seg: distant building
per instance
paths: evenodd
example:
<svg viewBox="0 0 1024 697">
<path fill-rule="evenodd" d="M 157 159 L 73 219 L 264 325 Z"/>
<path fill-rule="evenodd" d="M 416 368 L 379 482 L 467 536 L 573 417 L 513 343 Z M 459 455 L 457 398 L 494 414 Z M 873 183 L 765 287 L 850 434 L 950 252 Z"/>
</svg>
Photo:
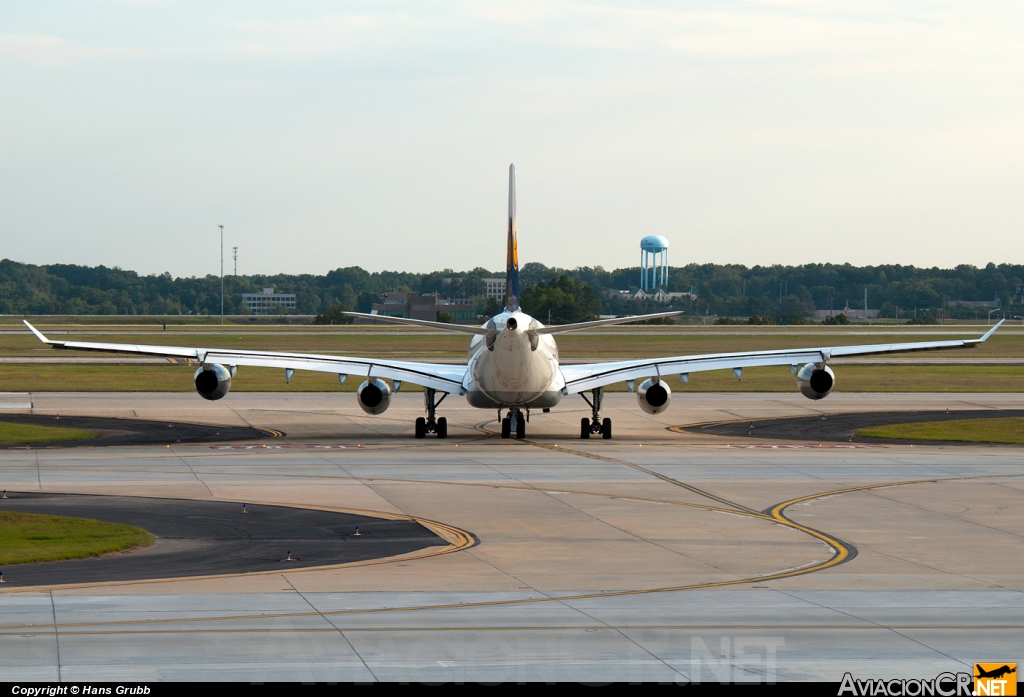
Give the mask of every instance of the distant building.
<svg viewBox="0 0 1024 697">
<path fill-rule="evenodd" d="M 371 312 L 379 315 L 427 320 L 432 321 L 436 320 L 436 309 L 437 299 L 434 295 L 422 296 L 410 293 L 386 293 L 383 298 L 383 302 L 373 304 Z"/>
<path fill-rule="evenodd" d="M 483 278 L 485 285 L 485 297 L 488 299 L 495 299 L 499 301 L 503 300 L 506 295 L 506 278 Z"/>
<path fill-rule="evenodd" d="M 947 301 L 947 306 L 954 306 L 974 308 L 997 309 L 1001 307 L 1001 301 L 997 294 L 992 301 L 973 301 L 955 300 Z"/>
<path fill-rule="evenodd" d="M 608 293 L 610 297 L 637 300 L 650 300 L 662 303 L 668 303 L 677 300 L 688 299 L 692 297 L 690 292 L 667 292 L 662 289 L 659 289 L 653 292 L 645 292 L 642 288 L 634 292 L 626 290 L 613 290 Z"/>
<path fill-rule="evenodd" d="M 265 315 L 274 311 L 276 307 L 280 306 L 293 311 L 297 308 L 295 294 L 287 294 L 275 293 L 274 288 L 264 288 L 261 293 L 256 293 L 252 294 L 248 293 L 242 294 L 242 301 L 254 315 Z"/>
<path fill-rule="evenodd" d="M 476 304 L 468 299 L 438 299 L 436 308 L 438 313 L 446 312 L 450 314 L 454 322 L 459 323 L 475 323 L 477 318 Z"/>
<path fill-rule="evenodd" d="M 876 309 L 868 309 L 866 318 L 864 309 L 854 309 L 846 308 L 839 310 L 815 310 L 813 316 L 816 320 L 823 320 L 827 318 L 841 314 L 845 314 L 850 319 L 875 319 L 879 317 L 880 310 Z"/>
<path fill-rule="evenodd" d="M 436 321 L 439 312 L 446 312 L 451 314 L 455 322 L 476 322 L 476 305 L 467 300 L 452 300 L 440 299 L 435 295 L 419 295 L 411 293 L 388 293 L 383 296 L 383 302 L 372 304 L 371 314 L 383 316 L 398 317 Z M 356 318 L 355 324 L 384 324 L 369 318 Z"/>
</svg>

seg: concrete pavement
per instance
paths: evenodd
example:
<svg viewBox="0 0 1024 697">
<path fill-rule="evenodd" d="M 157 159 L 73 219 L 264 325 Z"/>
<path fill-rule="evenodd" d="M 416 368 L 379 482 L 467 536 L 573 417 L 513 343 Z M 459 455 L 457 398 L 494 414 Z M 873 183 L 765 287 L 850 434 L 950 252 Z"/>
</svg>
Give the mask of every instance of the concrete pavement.
<svg viewBox="0 0 1024 697">
<path fill-rule="evenodd" d="M 12 679 L 102 679 L 369 680 L 606 680 L 839 679 L 846 670 L 858 677 L 928 677 L 982 660 L 1014 660 L 1024 637 L 1024 451 L 1018 448 L 888 446 L 828 448 L 786 443 L 672 433 L 668 425 L 842 411 L 1014 408 L 1020 395 L 835 395 L 816 403 L 795 395 L 677 394 L 669 410 L 654 418 L 641 413 L 632 395 L 606 395 L 606 414 L 614 419 L 616 439 L 580 441 L 576 432 L 585 404 L 567 399 L 549 415 L 532 414 L 527 443 L 497 439 L 495 414 L 470 409 L 452 396 L 442 407 L 453 435 L 446 441 L 412 439 L 412 420 L 422 412 L 421 395 L 402 394 L 381 418 L 362 415 L 350 394 L 234 394 L 213 404 L 187 394 L 31 394 L 35 412 L 199 421 L 280 429 L 289 435 L 254 449 L 247 444 L 0 452 L 0 478 L 7 489 L 255 501 L 408 515 L 444 523 L 476 534 L 480 545 L 446 555 L 351 568 L 79 588 L 73 590 L 0 592 L 0 672 Z"/>
</svg>

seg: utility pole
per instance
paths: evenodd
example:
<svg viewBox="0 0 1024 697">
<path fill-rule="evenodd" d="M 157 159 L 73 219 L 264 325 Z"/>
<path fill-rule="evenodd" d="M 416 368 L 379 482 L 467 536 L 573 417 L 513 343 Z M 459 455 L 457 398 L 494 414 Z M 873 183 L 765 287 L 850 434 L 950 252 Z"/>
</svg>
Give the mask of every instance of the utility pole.
<svg viewBox="0 0 1024 697">
<path fill-rule="evenodd" d="M 219 225 L 220 231 L 220 269 L 221 291 L 221 325 L 224 325 L 224 248 L 223 235 L 224 225 Z"/>
<path fill-rule="evenodd" d="M 238 277 L 237 276 L 237 270 L 238 250 L 237 246 L 233 248 L 234 270 L 234 276 Z"/>
</svg>

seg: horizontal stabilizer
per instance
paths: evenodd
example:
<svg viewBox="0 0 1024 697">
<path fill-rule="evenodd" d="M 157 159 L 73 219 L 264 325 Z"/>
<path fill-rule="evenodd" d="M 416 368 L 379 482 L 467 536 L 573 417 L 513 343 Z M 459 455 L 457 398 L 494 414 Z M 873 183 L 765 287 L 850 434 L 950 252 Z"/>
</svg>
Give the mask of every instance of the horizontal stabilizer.
<svg viewBox="0 0 1024 697">
<path fill-rule="evenodd" d="M 454 332 L 481 335 L 487 335 L 495 332 L 495 330 L 472 325 L 461 325 L 425 320 L 355 312 L 344 312 L 344 314 L 355 317 L 365 318 L 387 323 L 402 324 L 424 327 Z"/>
<path fill-rule="evenodd" d="M 643 315 L 623 317 L 599 320 L 563 325 L 548 326 L 535 330 L 539 334 L 555 334 L 576 331 L 605 326 L 629 323 L 673 316 L 682 314 L 681 310 Z"/>
</svg>

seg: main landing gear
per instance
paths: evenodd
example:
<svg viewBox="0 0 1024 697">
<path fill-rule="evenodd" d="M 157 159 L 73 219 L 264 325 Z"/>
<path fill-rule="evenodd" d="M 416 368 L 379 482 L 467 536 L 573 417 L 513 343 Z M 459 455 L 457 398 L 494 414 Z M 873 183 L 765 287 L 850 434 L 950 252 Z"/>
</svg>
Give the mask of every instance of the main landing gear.
<svg viewBox="0 0 1024 697">
<path fill-rule="evenodd" d="M 611 439 L 612 435 L 612 423 L 610 418 L 605 418 L 601 421 L 599 415 L 599 411 L 601 407 L 603 394 L 603 389 L 599 387 L 591 391 L 593 400 L 588 399 L 585 394 L 581 392 L 580 395 L 588 404 L 592 410 L 592 419 L 584 418 L 581 419 L 581 439 L 589 439 L 591 435 L 601 434 L 602 438 L 607 439 Z"/>
<path fill-rule="evenodd" d="M 516 438 L 521 439 L 525 438 L 526 434 L 526 426 L 529 416 L 528 410 L 525 416 L 522 410 L 515 408 L 511 408 L 508 415 L 502 418 L 500 409 L 498 414 L 501 425 L 501 438 L 510 438 L 514 430 Z"/>
<path fill-rule="evenodd" d="M 447 438 L 448 432 L 447 425 L 447 421 L 445 417 L 435 418 L 436 407 L 447 397 L 449 393 L 445 392 L 441 398 L 435 402 L 436 390 L 432 388 L 425 388 L 425 406 L 427 413 L 427 418 L 421 417 L 417 418 L 415 422 L 415 438 L 422 439 L 429 433 L 435 433 L 438 439 Z"/>
</svg>

